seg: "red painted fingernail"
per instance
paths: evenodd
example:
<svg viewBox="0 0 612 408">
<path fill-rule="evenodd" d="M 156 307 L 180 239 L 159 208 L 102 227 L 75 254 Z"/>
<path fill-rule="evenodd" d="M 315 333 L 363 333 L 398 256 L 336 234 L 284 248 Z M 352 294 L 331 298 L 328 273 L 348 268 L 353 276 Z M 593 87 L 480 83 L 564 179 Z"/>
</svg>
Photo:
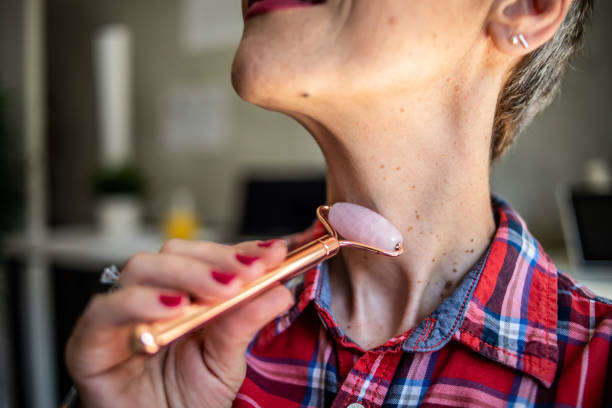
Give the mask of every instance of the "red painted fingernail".
<svg viewBox="0 0 612 408">
<path fill-rule="evenodd" d="M 213 279 L 222 284 L 226 285 L 230 283 L 230 282 L 237 276 L 232 274 L 228 274 L 212 270 L 211 272 Z"/>
<path fill-rule="evenodd" d="M 161 295 L 160 294 L 159 299 L 162 304 L 167 307 L 175 307 L 179 306 L 182 302 L 183 297 L 180 295 Z"/>
<path fill-rule="evenodd" d="M 275 239 L 267 241 L 258 243 L 257 246 L 260 247 L 265 248 L 269 248 L 275 244 L 276 242 L 281 241 L 278 239 Z"/>
<path fill-rule="evenodd" d="M 260 259 L 259 257 L 249 256 L 240 254 L 236 254 L 236 259 L 241 263 L 247 266 L 249 266 L 253 264 L 256 261 Z"/>
</svg>

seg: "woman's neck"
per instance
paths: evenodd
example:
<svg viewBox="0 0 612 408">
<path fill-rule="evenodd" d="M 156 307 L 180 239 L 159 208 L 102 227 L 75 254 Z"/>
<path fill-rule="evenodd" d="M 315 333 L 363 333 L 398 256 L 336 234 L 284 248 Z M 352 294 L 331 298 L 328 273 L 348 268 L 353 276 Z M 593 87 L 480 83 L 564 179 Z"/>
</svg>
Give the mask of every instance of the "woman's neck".
<svg viewBox="0 0 612 408">
<path fill-rule="evenodd" d="M 489 177 L 489 148 L 494 111 L 486 111 L 484 107 L 495 106 L 496 94 L 492 91 L 498 84 L 475 83 L 468 87 L 447 81 L 441 88 L 423 94 L 352 105 L 344 104 L 340 110 L 328 105 L 318 115 L 308 116 L 294 115 L 313 135 L 321 147 L 327 162 L 328 202 L 348 201 L 369 207 L 390 220 L 403 233 L 405 253 L 398 258 L 392 259 L 346 248 L 331 264 L 332 311 L 347 334 L 365 348 L 370 348 L 414 326 L 435 309 L 486 251 L 495 229 L 490 200 Z"/>
</svg>

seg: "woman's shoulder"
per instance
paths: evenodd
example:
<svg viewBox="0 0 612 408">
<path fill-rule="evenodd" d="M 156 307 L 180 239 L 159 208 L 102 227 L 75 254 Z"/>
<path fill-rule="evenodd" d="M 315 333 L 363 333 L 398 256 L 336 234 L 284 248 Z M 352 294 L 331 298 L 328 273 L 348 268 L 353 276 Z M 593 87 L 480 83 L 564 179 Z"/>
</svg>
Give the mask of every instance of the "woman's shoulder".
<svg viewBox="0 0 612 408">
<path fill-rule="evenodd" d="M 609 349 L 612 344 L 612 300 L 597 295 L 587 287 L 563 272 L 557 271 L 557 288 L 558 320 L 559 335 L 561 339 L 574 344 L 588 344 L 594 339 L 605 340 Z"/>
<path fill-rule="evenodd" d="M 597 305 L 601 304 L 603 308 L 612 311 L 612 300 L 596 294 L 590 289 L 562 271 L 558 270 L 557 272 L 558 278 L 558 291 L 559 299 L 565 299 L 567 300 L 571 298 L 577 302 L 591 302 Z M 565 295 L 567 296 L 560 296 Z"/>
<path fill-rule="evenodd" d="M 607 384 L 611 382 L 612 368 L 612 301 L 608 299 L 597 295 L 585 286 L 566 274 L 558 271 L 557 276 L 557 310 L 558 316 L 557 325 L 558 367 L 556 380 L 558 397 L 563 396 L 570 398 L 572 393 L 579 392 L 585 395 L 589 394 L 589 398 L 601 399 L 605 407 L 612 402 L 612 391 Z"/>
</svg>

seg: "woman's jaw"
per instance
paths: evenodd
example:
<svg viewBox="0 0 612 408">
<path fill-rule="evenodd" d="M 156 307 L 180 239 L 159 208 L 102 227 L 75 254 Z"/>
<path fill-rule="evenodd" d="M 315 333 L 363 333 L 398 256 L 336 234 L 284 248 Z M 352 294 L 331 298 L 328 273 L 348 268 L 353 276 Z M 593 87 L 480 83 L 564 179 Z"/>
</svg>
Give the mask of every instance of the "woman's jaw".
<svg viewBox="0 0 612 408">
<path fill-rule="evenodd" d="M 316 105 L 315 99 L 344 104 L 347 98 L 366 98 L 391 92 L 408 92 L 429 87 L 440 78 L 449 76 L 448 68 L 480 50 L 478 42 L 482 40 L 482 31 L 488 10 L 484 2 L 473 0 L 458 2 L 399 2 L 395 0 L 328 0 L 322 3 L 300 3 L 303 7 L 281 9 L 246 19 L 243 37 L 233 64 L 233 83 L 238 93 L 246 100 L 269 109 L 286 112 L 303 110 Z M 295 1 L 267 0 L 252 4 L 252 9 L 262 4 L 299 4 Z M 245 15 L 248 4 L 245 0 Z"/>
</svg>

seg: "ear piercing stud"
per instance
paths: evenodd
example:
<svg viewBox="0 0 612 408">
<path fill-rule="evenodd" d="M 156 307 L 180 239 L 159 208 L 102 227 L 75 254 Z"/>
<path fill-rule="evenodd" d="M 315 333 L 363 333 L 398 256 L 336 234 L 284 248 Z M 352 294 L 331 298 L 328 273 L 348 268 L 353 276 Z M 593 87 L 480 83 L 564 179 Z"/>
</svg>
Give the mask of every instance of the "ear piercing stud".
<svg viewBox="0 0 612 408">
<path fill-rule="evenodd" d="M 525 49 L 529 49 L 529 45 L 526 39 L 523 34 L 519 33 L 520 34 L 516 34 L 511 37 L 511 43 L 516 46 L 517 45 L 521 44 Z"/>
</svg>

